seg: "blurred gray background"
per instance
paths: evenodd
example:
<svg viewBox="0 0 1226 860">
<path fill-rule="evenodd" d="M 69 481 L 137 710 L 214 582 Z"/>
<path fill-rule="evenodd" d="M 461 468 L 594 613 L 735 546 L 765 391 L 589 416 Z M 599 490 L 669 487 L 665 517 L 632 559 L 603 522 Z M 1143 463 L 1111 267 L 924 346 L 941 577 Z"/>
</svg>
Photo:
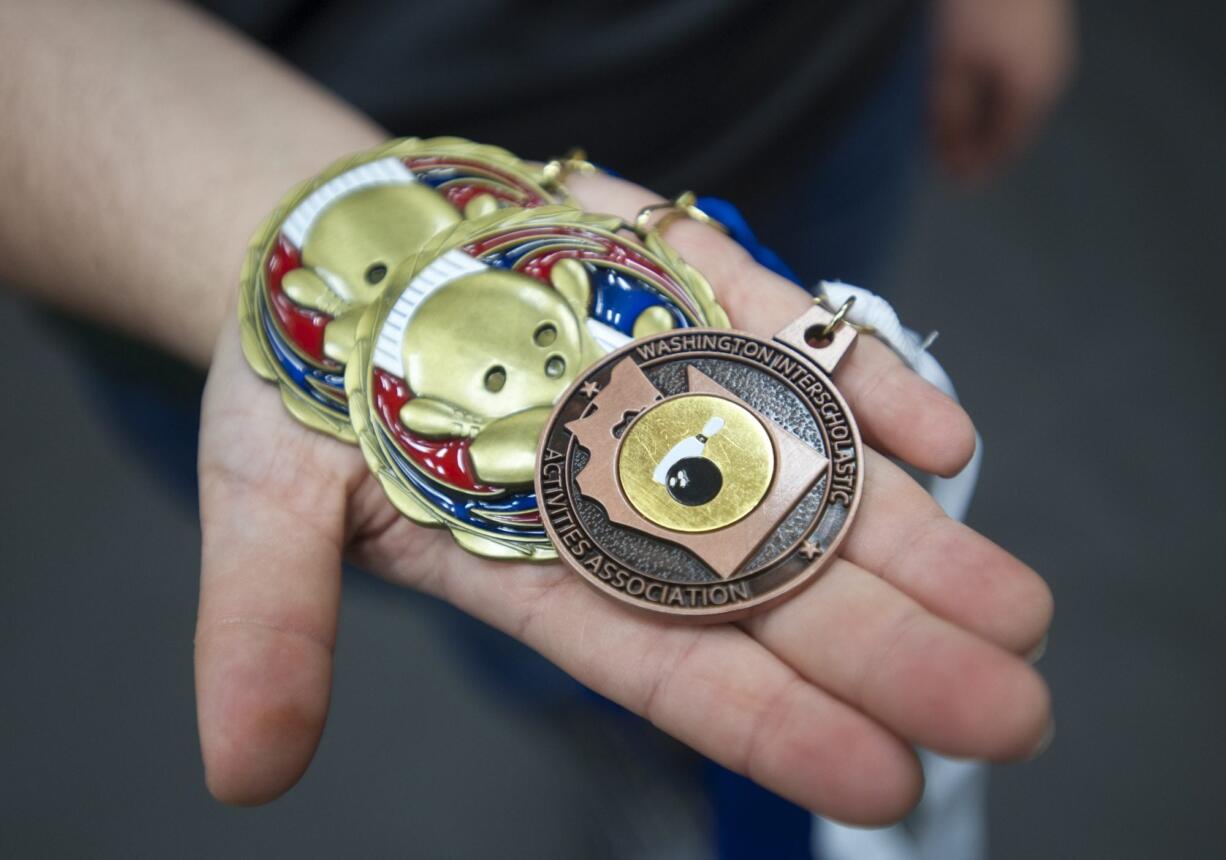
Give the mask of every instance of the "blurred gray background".
<svg viewBox="0 0 1226 860">
<path fill-rule="evenodd" d="M 995 770 L 990 799 L 992 854 L 998 858 L 1220 857 L 1220 779 L 1226 770 L 1222 531 L 1226 280 L 1226 73 L 1220 24 L 1165 4 L 1098 2 L 1084 8 L 1081 77 L 1043 140 L 1008 177 L 983 194 L 954 194 L 934 179 L 925 183 L 891 279 L 894 303 L 913 327 L 943 331 L 936 348 L 986 438 L 987 463 L 971 523 L 1042 571 L 1056 592 L 1057 618 L 1041 667 L 1054 689 L 1058 729 L 1053 748 L 1038 762 Z M 331 717 L 316 763 L 296 790 L 267 808 L 237 811 L 212 802 L 203 787 L 195 735 L 191 661 L 198 553 L 195 515 L 99 418 L 56 332 L 10 295 L 2 295 L 0 318 L 13 362 L 0 446 L 7 453 L 0 532 L 0 857 L 486 856 L 591 857 L 614 855 L 604 803 L 642 775 L 626 772 L 616 731 L 512 708 L 486 678 L 475 678 L 439 635 L 440 609 L 351 577 L 347 584 Z"/>
</svg>

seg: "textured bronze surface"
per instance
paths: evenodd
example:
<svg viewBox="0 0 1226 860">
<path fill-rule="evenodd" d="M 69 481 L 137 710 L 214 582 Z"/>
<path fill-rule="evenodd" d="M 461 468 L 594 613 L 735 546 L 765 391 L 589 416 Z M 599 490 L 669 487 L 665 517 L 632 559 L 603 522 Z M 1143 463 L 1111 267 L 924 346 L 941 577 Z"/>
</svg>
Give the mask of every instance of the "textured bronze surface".
<svg viewBox="0 0 1226 860">
<path fill-rule="evenodd" d="M 574 383 L 555 408 L 541 441 L 536 486 L 544 522 L 561 558 L 597 589 L 635 607 L 690 620 L 731 620 L 785 598 L 811 579 L 834 557 L 858 505 L 862 479 L 862 447 L 850 411 L 821 368 L 834 366 L 850 347 L 855 333 L 844 327 L 815 345 L 810 329 L 827 324 L 830 313 L 816 306 L 770 341 L 735 331 L 691 330 L 664 333 L 637 341 L 602 359 Z M 730 418 L 743 419 L 755 422 L 768 444 L 762 445 L 746 424 L 740 427 L 737 452 L 714 447 Z M 656 422 L 651 416 L 662 409 L 673 413 Z M 643 441 L 636 438 L 645 431 L 659 437 Z M 658 485 L 644 504 L 644 493 L 652 484 Z"/>
</svg>

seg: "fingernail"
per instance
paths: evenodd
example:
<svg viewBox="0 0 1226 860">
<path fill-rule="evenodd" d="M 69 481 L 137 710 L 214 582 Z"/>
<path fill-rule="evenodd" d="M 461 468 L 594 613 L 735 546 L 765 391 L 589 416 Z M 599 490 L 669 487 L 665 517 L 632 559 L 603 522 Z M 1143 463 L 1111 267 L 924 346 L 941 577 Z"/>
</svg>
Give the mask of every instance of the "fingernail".
<svg viewBox="0 0 1226 860">
<path fill-rule="evenodd" d="M 1031 760 L 1035 759 L 1042 755 L 1051 745 L 1054 739 L 1055 731 L 1055 724 L 1054 719 L 1050 720 L 1044 733 L 1028 758 Z"/>
<path fill-rule="evenodd" d="M 1048 641 L 1048 636 L 1045 634 L 1038 644 L 1026 657 L 1026 662 L 1032 665 L 1036 664 L 1046 653 Z"/>
</svg>

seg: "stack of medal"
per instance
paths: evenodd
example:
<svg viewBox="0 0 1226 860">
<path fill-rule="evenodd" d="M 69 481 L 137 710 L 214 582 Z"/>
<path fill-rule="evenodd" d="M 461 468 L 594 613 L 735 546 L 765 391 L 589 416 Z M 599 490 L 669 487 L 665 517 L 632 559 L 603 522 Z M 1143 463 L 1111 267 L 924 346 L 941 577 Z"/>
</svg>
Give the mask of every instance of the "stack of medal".
<svg viewBox="0 0 1226 860">
<path fill-rule="evenodd" d="M 244 269 L 240 310 L 244 352 L 257 373 L 279 384 L 286 408 L 304 424 L 359 446 L 395 508 L 417 523 L 448 528 L 460 546 L 486 557 L 527 560 L 562 559 L 599 591 L 639 609 L 695 620 L 730 620 L 792 595 L 830 562 L 851 526 L 863 485 L 861 444 L 855 421 L 828 376 L 857 337 L 846 312 L 816 306 L 769 340 L 732 330 L 708 283 L 660 239 L 664 227 L 677 216 L 708 220 L 690 196 L 642 210 L 632 231 L 616 217 L 586 214 L 573 207 L 561 181 L 574 160 L 533 168 L 503 150 L 452 138 L 396 141 L 339 163 L 289 195 L 256 235 Z"/>
<path fill-rule="evenodd" d="M 447 527 L 464 548 L 494 558 L 545 560 L 558 557 L 541 519 L 534 482 L 538 441 L 556 401 L 591 365 L 633 339 L 693 326 L 726 328 L 728 321 L 706 281 L 651 231 L 637 238 L 616 218 L 583 213 L 574 207 L 562 184 L 560 162 L 535 169 L 503 150 L 454 138 L 400 140 L 344 160 L 290 193 L 257 233 L 244 266 L 240 312 L 244 354 L 257 373 L 278 385 L 291 415 L 312 428 L 360 445 L 368 464 L 398 510 L 417 523 Z"/>
</svg>

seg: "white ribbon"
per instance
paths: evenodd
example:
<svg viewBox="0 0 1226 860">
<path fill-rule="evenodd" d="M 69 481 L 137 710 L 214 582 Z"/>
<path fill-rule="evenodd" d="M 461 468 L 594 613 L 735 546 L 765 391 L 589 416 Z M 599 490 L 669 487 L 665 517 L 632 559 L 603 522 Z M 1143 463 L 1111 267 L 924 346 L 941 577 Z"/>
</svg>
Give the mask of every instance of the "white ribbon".
<svg viewBox="0 0 1226 860">
<path fill-rule="evenodd" d="M 919 750 L 926 781 L 924 797 L 906 827 L 900 824 L 878 829 L 853 828 L 823 819 L 814 819 L 813 844 L 816 855 L 829 860 L 977 860 L 986 856 L 986 766 L 979 762 L 950 760 L 925 750 Z M 851 322 L 874 329 L 873 334 L 899 356 L 908 367 L 956 401 L 957 397 L 951 379 L 928 349 L 937 337 L 935 332 L 924 338 L 902 325 L 896 312 L 885 299 L 863 288 L 839 282 L 821 282 L 820 289 L 835 309 L 854 297 L 855 301 L 846 316 Z M 982 458 L 982 440 L 977 433 L 975 451 L 969 463 L 956 475 L 947 479 L 931 475 L 925 484 L 929 492 L 951 519 L 963 520 L 975 491 Z"/>
</svg>

